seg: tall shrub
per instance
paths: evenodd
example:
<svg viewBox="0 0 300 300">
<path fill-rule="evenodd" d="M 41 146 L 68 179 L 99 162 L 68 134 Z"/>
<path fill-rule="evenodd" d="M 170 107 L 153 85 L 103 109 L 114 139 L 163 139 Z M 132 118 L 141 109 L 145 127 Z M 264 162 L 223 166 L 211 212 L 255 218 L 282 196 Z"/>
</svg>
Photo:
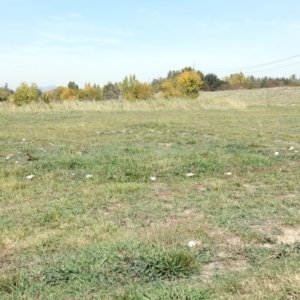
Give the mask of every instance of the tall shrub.
<svg viewBox="0 0 300 300">
<path fill-rule="evenodd" d="M 24 82 L 20 84 L 20 85 L 17 89 L 14 95 L 14 103 L 18 105 L 20 105 L 28 103 L 35 101 L 38 101 L 39 97 L 40 97 L 41 93 L 36 84 L 34 83 L 33 82 L 30 86 L 26 83 Z"/>
<path fill-rule="evenodd" d="M 177 81 L 179 85 L 183 95 L 190 98 L 196 98 L 200 89 L 200 88 L 203 83 L 201 76 L 198 72 L 192 71 L 184 71 L 177 77 Z"/>
</svg>

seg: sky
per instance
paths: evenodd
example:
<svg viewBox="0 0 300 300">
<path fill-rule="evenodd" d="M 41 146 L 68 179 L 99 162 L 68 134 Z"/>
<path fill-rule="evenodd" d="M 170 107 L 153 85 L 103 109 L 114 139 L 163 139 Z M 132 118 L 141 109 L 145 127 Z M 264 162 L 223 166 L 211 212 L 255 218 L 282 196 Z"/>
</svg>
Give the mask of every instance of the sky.
<svg viewBox="0 0 300 300">
<path fill-rule="evenodd" d="M 81 87 L 86 83 L 96 83 L 102 86 L 108 82 L 120 82 L 126 76 L 134 74 L 142 82 L 151 82 L 154 78 L 165 77 L 169 70 L 178 70 L 190 66 L 205 73 L 213 73 L 222 78 L 238 72 L 257 77 L 271 76 L 276 77 L 288 77 L 294 74 L 300 78 L 300 0 L 184 0 L 119 1 L 113 0 L 104 1 L 48 0 L 0 0 L 0 87 L 7 83 L 10 88 L 15 89 L 21 82 L 34 83 L 41 87 L 52 85 L 66 87 L 69 81 L 73 81 Z"/>
</svg>

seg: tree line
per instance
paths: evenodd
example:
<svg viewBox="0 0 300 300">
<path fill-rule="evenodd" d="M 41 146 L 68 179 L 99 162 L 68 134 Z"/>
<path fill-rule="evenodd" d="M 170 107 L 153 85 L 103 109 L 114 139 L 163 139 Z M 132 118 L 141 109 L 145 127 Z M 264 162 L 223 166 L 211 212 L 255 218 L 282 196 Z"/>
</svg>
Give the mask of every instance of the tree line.
<svg viewBox="0 0 300 300">
<path fill-rule="evenodd" d="M 265 88 L 284 86 L 300 86 L 300 81 L 294 74 L 288 78 L 277 78 L 267 77 L 257 78 L 253 76 L 245 76 L 242 72 L 233 74 L 221 80 L 217 75 L 210 73 L 204 75 L 201 71 L 197 71 L 190 67 L 187 67 L 180 70 L 170 70 L 165 77 L 153 79 L 151 83 L 144 83 L 138 80 L 135 75 L 126 76 L 121 82 L 114 83 L 109 82 L 102 87 L 98 84 L 94 84 L 86 83 L 82 89 L 73 81 L 70 81 L 67 86 L 60 86 L 52 90 L 48 91 L 42 93 L 34 82 L 30 86 L 25 82 L 21 83 L 14 92 L 9 88 L 7 83 L 2 87 L 0 87 L 0 101 L 7 101 L 16 105 L 20 105 L 36 101 L 42 101 L 49 103 L 53 101 L 72 100 L 91 100 L 95 101 L 108 100 L 116 100 L 114 99 L 133 101 L 141 99 L 147 99 L 155 97 L 160 98 L 172 98 L 177 97 L 190 98 L 194 98 L 198 97 L 200 91 L 208 91 L 229 90 L 242 89 Z"/>
</svg>

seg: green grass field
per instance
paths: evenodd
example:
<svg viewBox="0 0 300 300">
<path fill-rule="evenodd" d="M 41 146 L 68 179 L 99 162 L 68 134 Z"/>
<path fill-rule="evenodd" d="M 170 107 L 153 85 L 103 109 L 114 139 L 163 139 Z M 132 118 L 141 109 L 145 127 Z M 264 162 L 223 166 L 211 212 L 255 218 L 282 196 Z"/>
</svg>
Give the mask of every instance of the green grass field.
<svg viewBox="0 0 300 300">
<path fill-rule="evenodd" d="M 220 299 L 300 299 L 300 151 L 300 88 L 277 88 L 265 90 L 235 91 L 204 93 L 196 100 L 152 100 L 133 103 L 107 102 L 69 102 L 49 105 L 41 104 L 17 107 L 1 104 L 0 110 L 0 299 Z M 187 246 L 190 241 L 195 241 L 194 247 Z"/>
</svg>

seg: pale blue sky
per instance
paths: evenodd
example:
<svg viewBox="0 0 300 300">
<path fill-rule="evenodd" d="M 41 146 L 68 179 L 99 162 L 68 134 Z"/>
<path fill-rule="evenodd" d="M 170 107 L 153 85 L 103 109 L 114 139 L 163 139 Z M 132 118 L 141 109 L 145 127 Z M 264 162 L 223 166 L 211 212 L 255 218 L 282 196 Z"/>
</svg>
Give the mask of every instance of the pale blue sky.
<svg viewBox="0 0 300 300">
<path fill-rule="evenodd" d="M 0 87 L 6 83 L 14 89 L 23 81 L 36 83 L 40 86 L 55 85 L 66 86 L 69 81 L 75 81 L 81 88 L 86 81 L 103 85 L 109 81 L 121 81 L 126 75 L 135 74 L 139 80 L 146 82 L 161 76 L 166 76 L 168 71 L 194 65 L 204 73 L 215 73 L 221 78 L 235 72 L 243 71 L 246 75 L 263 76 L 289 76 L 294 73 L 300 78 L 300 0 L 212 0 L 132 1 L 50 0 L 0 0 Z M 276 61 L 298 55 L 298 57 L 272 64 L 249 69 L 245 67 Z"/>
</svg>

